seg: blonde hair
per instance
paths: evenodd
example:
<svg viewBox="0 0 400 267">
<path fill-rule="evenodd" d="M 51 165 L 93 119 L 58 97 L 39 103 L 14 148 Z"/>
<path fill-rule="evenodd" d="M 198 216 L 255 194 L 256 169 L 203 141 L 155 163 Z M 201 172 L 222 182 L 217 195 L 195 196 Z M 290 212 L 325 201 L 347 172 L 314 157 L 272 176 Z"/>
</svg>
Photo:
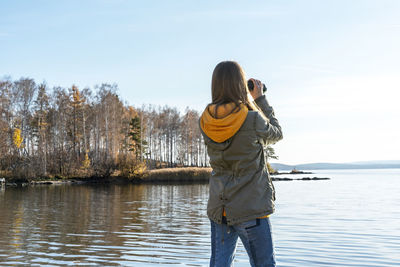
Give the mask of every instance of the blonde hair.
<svg viewBox="0 0 400 267">
<path fill-rule="evenodd" d="M 215 111 L 217 112 L 218 106 L 229 103 L 234 102 L 236 107 L 232 109 L 232 112 L 240 110 L 240 104 L 244 104 L 250 110 L 259 111 L 264 118 L 264 114 L 254 102 L 249 100 L 249 91 L 247 86 L 247 82 L 245 74 L 241 66 L 237 62 L 233 61 L 223 61 L 218 64 L 215 68 L 212 75 L 211 91 L 212 95 L 212 104 L 216 105 Z"/>
</svg>

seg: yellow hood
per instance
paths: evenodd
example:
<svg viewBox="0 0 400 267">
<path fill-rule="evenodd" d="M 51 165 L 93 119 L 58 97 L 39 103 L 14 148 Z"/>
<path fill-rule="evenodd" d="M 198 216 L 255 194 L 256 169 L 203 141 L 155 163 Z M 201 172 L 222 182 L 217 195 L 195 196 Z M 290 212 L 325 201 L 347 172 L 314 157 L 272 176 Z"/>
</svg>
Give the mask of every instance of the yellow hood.
<svg viewBox="0 0 400 267">
<path fill-rule="evenodd" d="M 236 107 L 234 103 L 229 103 L 222 105 L 218 106 L 217 115 L 216 112 L 216 104 L 210 105 L 206 108 L 201 116 L 200 124 L 201 128 L 206 135 L 211 139 L 216 142 L 220 143 L 225 141 L 233 136 L 240 128 L 244 122 L 246 118 L 248 113 L 248 109 L 245 105 L 241 104 L 239 110 L 231 112 Z"/>
</svg>

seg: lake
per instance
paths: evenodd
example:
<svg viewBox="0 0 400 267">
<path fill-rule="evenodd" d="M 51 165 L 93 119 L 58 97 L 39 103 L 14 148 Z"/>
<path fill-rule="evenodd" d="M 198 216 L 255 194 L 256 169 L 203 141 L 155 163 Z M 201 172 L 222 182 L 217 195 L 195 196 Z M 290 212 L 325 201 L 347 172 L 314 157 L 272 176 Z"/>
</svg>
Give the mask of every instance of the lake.
<svg viewBox="0 0 400 267">
<path fill-rule="evenodd" d="M 210 228 L 206 213 L 208 184 L 196 185 L 45 185 L 0 189 L 0 265 L 40 265 L 57 266 L 61 265 L 126 266 L 183 266 L 207 266 L 210 254 Z M 307 176 L 330 177 L 332 180 L 312 181 L 280 181 L 274 183 L 277 193 L 276 212 L 271 219 L 278 266 L 400 266 L 400 168 L 379 170 L 323 170 Z M 235 262 L 235 266 L 249 266 L 245 250 L 239 241 Z"/>
</svg>

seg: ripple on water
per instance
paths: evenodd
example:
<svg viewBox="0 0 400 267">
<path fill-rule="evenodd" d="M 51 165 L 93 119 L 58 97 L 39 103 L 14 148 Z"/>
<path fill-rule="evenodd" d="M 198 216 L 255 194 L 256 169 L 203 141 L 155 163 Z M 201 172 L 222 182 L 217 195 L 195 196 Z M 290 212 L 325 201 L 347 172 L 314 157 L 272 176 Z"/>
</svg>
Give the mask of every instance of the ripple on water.
<svg viewBox="0 0 400 267">
<path fill-rule="evenodd" d="M 7 205 L 0 205 L 0 265 L 37 265 L 60 266 L 68 265 L 97 266 L 148 266 L 171 265 L 203 266 L 208 265 L 210 250 L 209 222 L 206 216 L 208 185 L 188 185 L 182 186 L 164 185 L 86 186 L 33 187 L 22 192 L 15 189 L 5 190 L 1 197 L 7 201 Z M 278 266 L 375 266 L 396 266 L 400 261 L 400 213 L 395 203 L 400 203 L 399 173 L 378 178 L 366 172 L 349 176 L 345 172 L 329 173 L 332 178 L 329 182 L 275 183 L 278 198 L 277 211 L 271 218 Z M 239 243 L 234 266 L 250 266 L 243 246 Z"/>
</svg>

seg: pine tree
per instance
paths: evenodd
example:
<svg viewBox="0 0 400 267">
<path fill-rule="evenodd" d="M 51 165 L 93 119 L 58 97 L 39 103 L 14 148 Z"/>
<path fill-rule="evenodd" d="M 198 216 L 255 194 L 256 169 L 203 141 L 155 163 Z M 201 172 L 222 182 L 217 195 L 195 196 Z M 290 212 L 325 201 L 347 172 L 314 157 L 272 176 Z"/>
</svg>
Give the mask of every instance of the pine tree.
<svg viewBox="0 0 400 267">
<path fill-rule="evenodd" d="M 265 155 L 267 160 L 269 159 L 267 158 L 278 159 L 278 157 L 275 153 L 275 152 L 274 148 L 268 145 L 265 151 L 266 152 Z"/>
<path fill-rule="evenodd" d="M 265 150 L 265 158 L 267 162 L 267 166 L 269 173 L 271 173 L 272 174 L 277 172 L 276 170 L 272 168 L 272 167 L 268 161 L 269 158 L 276 159 L 278 159 L 278 157 L 275 153 L 275 151 L 273 147 L 269 146 L 267 146 Z"/>
<path fill-rule="evenodd" d="M 142 140 L 141 125 L 141 121 L 139 117 L 135 116 L 136 117 L 132 118 L 129 124 L 130 126 L 129 136 L 132 142 L 130 145 L 130 149 L 128 150 L 135 152 L 136 157 L 136 161 L 140 155 L 140 160 L 142 160 L 142 156 L 145 152 L 145 149 L 148 143 L 144 140 Z"/>
</svg>

